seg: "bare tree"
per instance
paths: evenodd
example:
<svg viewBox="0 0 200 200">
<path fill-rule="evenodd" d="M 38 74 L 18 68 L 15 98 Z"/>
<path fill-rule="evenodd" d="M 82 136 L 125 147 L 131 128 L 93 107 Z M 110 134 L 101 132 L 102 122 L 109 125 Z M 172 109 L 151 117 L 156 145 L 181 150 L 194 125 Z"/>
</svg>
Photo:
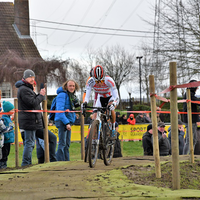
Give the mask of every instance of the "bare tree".
<svg viewBox="0 0 200 200">
<path fill-rule="evenodd" d="M 118 93 L 121 85 L 126 83 L 127 82 L 132 81 L 133 86 L 134 88 L 135 78 L 136 74 L 138 74 L 138 69 L 136 70 L 135 62 L 136 58 L 134 54 L 134 53 L 126 51 L 125 50 L 124 48 L 118 45 L 116 45 L 111 47 L 107 47 L 104 49 L 102 48 L 95 52 L 93 52 L 93 56 L 89 56 L 93 58 L 93 61 L 94 65 L 99 65 L 103 66 L 107 74 L 108 75 L 112 77 L 116 84 L 118 91 Z M 120 99 L 121 99 L 120 93 L 119 92 Z"/>
<path fill-rule="evenodd" d="M 21 79 L 22 79 L 24 70 L 28 69 L 32 69 L 35 72 L 36 76 L 36 81 L 39 86 L 40 84 L 41 83 L 48 83 L 48 85 L 55 85 L 57 86 L 61 84 L 67 79 L 68 79 L 68 61 L 62 61 L 57 59 L 47 60 L 46 61 L 41 59 L 42 58 L 23 58 L 17 53 L 13 51 L 8 50 L 7 52 L 0 56 L 0 71 L 1 69 L 0 78 L 0 83 L 5 82 L 10 82 L 13 87 L 14 87 L 15 82 Z"/>
<path fill-rule="evenodd" d="M 71 76 L 79 85 L 81 90 L 81 96 L 82 96 L 84 88 L 85 88 L 85 86 L 88 76 L 89 78 L 89 73 L 87 67 L 82 64 L 78 61 L 73 59 L 71 59 L 69 63 L 69 65 Z"/>
<path fill-rule="evenodd" d="M 157 33 L 159 36 L 155 42 L 157 42 L 157 47 L 154 51 L 157 55 L 162 56 L 162 62 L 177 61 L 177 74 L 179 83 L 187 82 L 193 75 L 199 76 L 200 52 L 200 16 L 200 0 L 184 0 L 186 1 L 178 0 L 160 0 L 159 5 L 158 12 L 159 16 L 158 20 L 156 24 L 157 28 Z"/>
</svg>

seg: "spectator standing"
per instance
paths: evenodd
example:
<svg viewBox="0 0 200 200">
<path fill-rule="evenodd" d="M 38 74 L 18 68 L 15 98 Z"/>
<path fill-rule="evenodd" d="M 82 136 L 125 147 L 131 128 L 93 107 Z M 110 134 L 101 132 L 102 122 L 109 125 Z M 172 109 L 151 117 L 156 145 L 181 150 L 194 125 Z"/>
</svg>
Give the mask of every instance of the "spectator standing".
<svg viewBox="0 0 200 200">
<path fill-rule="evenodd" d="M 178 123 L 178 130 L 179 146 L 179 155 L 183 155 L 183 151 L 184 145 L 185 141 L 184 143 L 184 136 L 185 132 L 184 131 L 183 123 L 179 118 Z M 172 153 L 171 146 L 171 125 L 168 129 L 168 138 L 170 145 L 170 154 Z"/>
<path fill-rule="evenodd" d="M 134 114 L 130 114 L 129 118 L 127 120 L 128 124 L 133 125 L 135 125 L 136 121 L 135 117 L 134 119 Z"/>
<path fill-rule="evenodd" d="M 35 136 L 36 130 L 44 128 L 44 124 L 43 120 L 42 113 L 38 112 L 26 112 L 26 110 L 41 110 L 40 104 L 45 98 L 46 90 L 45 88 L 41 89 L 39 94 L 37 95 L 33 90 L 33 86 L 35 79 L 35 74 L 32 70 L 28 69 L 26 70 L 25 70 L 23 75 L 22 84 L 18 84 L 16 83 L 15 85 L 18 89 L 17 97 L 18 99 L 18 109 L 21 111 L 25 110 L 25 112 L 19 112 L 18 118 L 19 122 L 19 128 L 24 130 L 24 135 L 25 141 L 23 155 L 22 162 L 21 166 L 24 166 L 32 164 L 32 152 L 35 145 Z"/>
<path fill-rule="evenodd" d="M 165 124 L 164 122 L 160 122 L 159 124 L 158 122 L 158 134 L 159 146 L 160 156 L 165 156 L 169 155 L 170 151 L 170 144 L 166 134 L 165 128 Z"/>
<path fill-rule="evenodd" d="M 120 124 L 124 124 L 122 125 L 127 124 L 128 124 L 127 119 L 126 113 L 125 115 L 124 113 L 120 119 Z"/>
<path fill-rule="evenodd" d="M 8 157 L 10 153 L 11 142 L 12 143 L 14 143 L 15 136 L 14 135 L 14 125 L 11 119 L 11 116 L 14 114 L 6 114 L 1 116 L 8 131 L 9 130 L 11 131 L 4 132 L 4 144 L 2 150 L 2 158 L 0 160 L 0 168 L 2 169 L 6 169 L 7 167 L 7 163 Z M 3 111 L 6 112 L 10 112 L 14 109 L 14 105 L 8 101 L 3 101 Z"/>
<path fill-rule="evenodd" d="M 144 156 L 153 156 L 153 138 L 152 136 L 153 132 L 152 128 L 152 124 L 149 124 L 147 127 L 147 132 L 144 133 L 142 138 L 142 142 L 144 154 Z"/>
<path fill-rule="evenodd" d="M 184 155 L 188 154 L 189 150 L 189 134 L 188 119 L 187 114 L 183 114 L 183 122 L 185 123 L 186 127 L 186 141 L 184 146 L 183 153 Z M 195 146 L 197 142 L 197 123 L 199 120 L 199 116 L 196 114 L 192 114 L 192 122 L 193 140 L 193 147 L 195 150 Z M 191 101 L 200 101 L 200 99 L 195 96 L 197 91 L 198 87 L 192 87 L 187 89 L 190 89 L 191 99 Z M 191 112 L 198 112 L 198 106 L 200 105 L 193 103 L 191 103 Z M 183 105 L 183 112 L 187 112 L 187 104 L 186 101 Z M 187 99 L 187 96 L 185 92 L 184 97 L 184 99 Z M 192 80 L 188 83 L 194 82 L 198 82 L 195 80 Z"/>
<path fill-rule="evenodd" d="M 57 161 L 69 161 L 70 159 L 69 153 L 69 149 L 71 141 L 71 127 L 74 123 L 76 119 L 76 116 L 74 112 L 66 112 L 61 113 L 56 113 L 55 116 L 55 124 L 59 131 L 59 140 L 58 147 L 56 155 L 57 159 Z M 69 80 L 65 82 L 64 82 L 62 86 L 57 89 L 56 106 L 56 110 L 62 110 L 64 111 L 68 109 L 71 111 L 73 110 L 80 105 L 75 95 L 75 92 L 79 90 L 79 85 L 73 80 Z"/>
<path fill-rule="evenodd" d="M 43 129 L 38 129 L 35 134 L 36 142 L 36 150 L 38 161 L 38 163 L 44 163 L 44 136 Z M 55 162 L 56 160 L 56 151 L 57 139 L 56 135 L 49 130 L 48 129 L 49 146 L 50 163 L 51 162 Z M 24 131 L 23 129 L 20 129 L 22 140 L 23 138 L 23 144 L 25 144 Z M 14 84 L 18 87 L 23 84 L 23 81 L 21 80 Z M 36 94 L 36 81 L 34 81 L 33 86 L 33 90 Z"/>
</svg>

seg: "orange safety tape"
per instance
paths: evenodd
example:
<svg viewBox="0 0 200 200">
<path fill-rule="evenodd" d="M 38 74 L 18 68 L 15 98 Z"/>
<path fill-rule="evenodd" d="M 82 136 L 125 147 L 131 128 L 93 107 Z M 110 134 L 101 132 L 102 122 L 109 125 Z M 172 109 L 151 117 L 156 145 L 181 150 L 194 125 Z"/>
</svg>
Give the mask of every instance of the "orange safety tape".
<svg viewBox="0 0 200 200">
<path fill-rule="evenodd" d="M 15 113 L 15 111 L 10 111 L 12 112 L 0 112 L 0 115 L 10 115 Z"/>
</svg>

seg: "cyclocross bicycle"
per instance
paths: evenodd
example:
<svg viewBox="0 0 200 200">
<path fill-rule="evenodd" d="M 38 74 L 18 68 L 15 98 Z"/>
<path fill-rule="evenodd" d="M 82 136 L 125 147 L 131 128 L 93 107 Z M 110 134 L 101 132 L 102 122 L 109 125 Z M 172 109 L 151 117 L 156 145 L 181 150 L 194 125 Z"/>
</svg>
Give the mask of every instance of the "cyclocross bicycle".
<svg viewBox="0 0 200 200">
<path fill-rule="evenodd" d="M 110 138 L 110 134 L 112 129 L 112 125 L 110 121 L 111 117 L 111 111 L 107 108 L 109 107 L 92 107 L 88 106 L 83 108 L 82 113 L 84 116 L 87 108 L 96 109 L 97 111 L 97 116 L 95 120 L 92 123 L 88 139 L 88 144 L 87 142 L 88 149 L 86 150 L 85 161 L 86 161 L 88 157 L 89 163 L 89 167 L 94 168 L 98 158 L 102 158 L 104 160 L 104 164 L 106 165 L 110 165 L 111 164 L 114 152 L 114 147 L 115 141 L 111 141 Z"/>
</svg>

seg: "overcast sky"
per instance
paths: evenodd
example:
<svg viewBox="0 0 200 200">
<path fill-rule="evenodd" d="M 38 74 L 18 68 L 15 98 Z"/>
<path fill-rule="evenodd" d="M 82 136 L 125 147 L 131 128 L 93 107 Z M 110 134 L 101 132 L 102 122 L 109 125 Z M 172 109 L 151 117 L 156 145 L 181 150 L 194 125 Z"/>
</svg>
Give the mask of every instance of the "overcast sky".
<svg viewBox="0 0 200 200">
<path fill-rule="evenodd" d="M 88 47 L 95 49 L 118 44 L 122 46 L 126 49 L 135 52 L 136 56 L 140 56 L 139 46 L 145 42 L 152 42 L 153 40 L 152 36 L 153 28 L 141 19 L 153 21 L 154 19 L 154 12 L 152 8 L 154 1 L 150 0 L 29 0 L 31 35 L 40 53 L 43 58 L 50 58 L 53 56 L 63 59 L 71 58 L 80 59 L 86 55 Z M 126 91 L 121 95 L 125 98 L 128 97 L 128 93 Z"/>
<path fill-rule="evenodd" d="M 57 56 L 65 59 L 69 57 L 72 58 L 82 58 L 87 52 L 87 48 L 96 48 L 119 44 L 130 50 L 136 51 L 141 43 L 147 40 L 151 40 L 152 34 L 141 32 L 134 32 L 137 31 L 153 31 L 141 18 L 149 19 L 154 17 L 154 13 L 151 9 L 151 5 L 148 0 L 55 0 L 29 0 L 31 27 L 31 34 L 42 56 L 45 57 Z M 121 29 L 124 31 L 117 31 L 117 29 Z M 37 19 L 41 21 L 35 21 L 34 19 Z"/>
</svg>

